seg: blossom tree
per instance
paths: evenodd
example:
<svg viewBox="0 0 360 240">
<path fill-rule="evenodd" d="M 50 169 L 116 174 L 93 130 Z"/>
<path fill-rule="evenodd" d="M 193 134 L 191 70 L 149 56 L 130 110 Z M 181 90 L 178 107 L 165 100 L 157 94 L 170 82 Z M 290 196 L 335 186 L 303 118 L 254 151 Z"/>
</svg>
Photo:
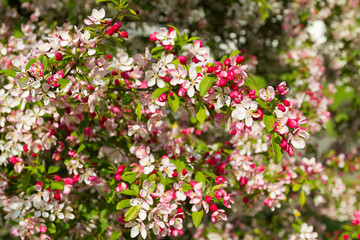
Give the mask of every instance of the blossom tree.
<svg viewBox="0 0 360 240">
<path fill-rule="evenodd" d="M 301 84 L 293 84 L 291 77 L 271 86 L 251 72 L 255 61 L 248 61 L 243 51 L 236 50 L 218 60 L 211 60 L 212 55 L 200 38 L 180 31 L 174 26 L 162 27 L 149 35 L 150 44 L 141 53 L 133 54 L 124 47 L 130 34 L 125 27 L 126 20 L 138 18 L 138 12 L 130 9 L 126 0 L 103 0 L 116 12 L 112 13 L 96 6 L 84 20 L 84 26 L 60 26 L 49 31 L 39 28 L 36 36 L 31 30 L 37 27 L 30 23 L 22 27 L 22 35 L 10 38 L 1 44 L 6 54 L 0 59 L 3 87 L 0 91 L 0 162 L 2 166 L 0 177 L 0 215 L 9 235 L 23 239 L 111 239 L 180 237 L 217 239 L 256 236 L 266 237 L 266 217 L 282 219 L 277 227 L 269 226 L 282 239 L 317 239 L 319 235 L 313 225 L 305 221 L 306 215 L 329 200 L 329 210 L 339 202 L 342 195 L 354 196 L 340 178 L 328 172 L 309 146 L 310 134 L 319 132 L 329 120 L 328 106 L 332 103 L 331 93 L 335 90 L 323 91 L 324 75 L 323 59 L 308 51 L 291 51 L 281 60 L 293 66 L 303 78 Z M 352 209 L 352 223 L 355 227 L 359 222 L 358 209 Z M 350 226 L 343 238 L 357 232 Z M 339 162 L 337 157 L 328 155 L 329 162 Z M 330 218 L 338 209 L 323 214 Z M 302 65 L 311 66 L 310 70 L 302 69 Z M 331 191 L 335 197 L 327 196 L 326 191 Z M 344 203 L 354 201 L 349 197 Z"/>
</svg>

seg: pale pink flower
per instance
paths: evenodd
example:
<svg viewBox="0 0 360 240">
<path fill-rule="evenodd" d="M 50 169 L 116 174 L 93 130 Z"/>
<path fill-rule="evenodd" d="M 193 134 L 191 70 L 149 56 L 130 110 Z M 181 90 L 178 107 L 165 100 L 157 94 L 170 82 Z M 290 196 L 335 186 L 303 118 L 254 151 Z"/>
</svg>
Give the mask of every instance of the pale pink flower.
<svg viewBox="0 0 360 240">
<path fill-rule="evenodd" d="M 89 19 L 85 19 L 84 22 L 86 25 L 99 24 L 101 23 L 101 21 L 105 16 L 105 11 L 102 7 L 100 10 L 94 9 L 93 8 L 91 16 L 89 16 Z"/>
<path fill-rule="evenodd" d="M 264 100 L 262 101 L 270 102 L 274 99 L 275 95 L 275 91 L 273 87 L 272 86 L 268 86 L 265 91 L 265 88 L 262 88 L 259 92 L 260 99 Z"/>
<path fill-rule="evenodd" d="M 237 121 L 245 119 L 245 123 L 247 127 L 250 127 L 253 123 L 253 117 L 257 117 L 259 115 L 256 111 L 258 106 L 257 103 L 249 98 L 247 98 L 242 101 L 240 105 L 237 105 L 235 110 L 233 110 L 232 115 L 231 115 L 234 120 Z"/>
<path fill-rule="evenodd" d="M 289 142 L 296 148 L 298 149 L 302 149 L 305 148 L 306 142 L 304 141 L 310 138 L 310 137 L 309 133 L 304 130 L 304 129 L 300 127 L 296 129 L 295 129 L 293 133 L 291 134 L 289 138 Z"/>
<path fill-rule="evenodd" d="M 227 221 L 227 215 L 225 214 L 225 210 L 221 209 L 219 209 L 217 210 L 211 214 L 211 221 L 214 223 L 220 221 L 218 220 Z"/>
</svg>

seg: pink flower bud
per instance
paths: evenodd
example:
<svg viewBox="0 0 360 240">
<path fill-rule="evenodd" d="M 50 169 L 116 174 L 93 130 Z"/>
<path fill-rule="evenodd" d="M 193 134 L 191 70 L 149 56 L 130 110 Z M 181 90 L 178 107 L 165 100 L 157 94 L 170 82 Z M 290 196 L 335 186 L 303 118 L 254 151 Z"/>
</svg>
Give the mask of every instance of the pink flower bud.
<svg viewBox="0 0 360 240">
<path fill-rule="evenodd" d="M 219 87 L 224 87 L 226 85 L 227 81 L 226 79 L 222 78 L 216 82 L 216 85 Z"/>
<path fill-rule="evenodd" d="M 210 206 L 210 210 L 213 212 L 217 211 L 218 208 L 217 207 L 215 204 L 211 204 Z"/>
<path fill-rule="evenodd" d="M 226 179 L 225 177 L 220 176 L 215 179 L 217 184 L 221 184 L 225 183 Z"/>
<path fill-rule="evenodd" d="M 247 178 L 241 177 L 239 181 L 241 186 L 243 186 L 247 184 L 248 180 Z"/>
<path fill-rule="evenodd" d="M 61 181 L 61 177 L 59 175 L 55 175 L 55 179 L 58 183 L 59 182 Z"/>
<path fill-rule="evenodd" d="M 236 59 L 236 63 L 239 64 L 243 63 L 245 61 L 245 57 L 243 56 L 238 56 Z"/>
<path fill-rule="evenodd" d="M 289 90 L 286 86 L 286 82 L 284 81 L 282 82 L 277 86 L 277 90 L 280 95 L 286 95 L 289 91 Z"/>
<path fill-rule="evenodd" d="M 55 60 L 59 61 L 63 60 L 63 56 L 62 53 L 58 52 L 55 54 Z"/>
<path fill-rule="evenodd" d="M 167 99 L 167 94 L 163 93 L 158 97 L 158 101 L 161 102 L 165 102 Z"/>
<path fill-rule="evenodd" d="M 173 50 L 173 46 L 171 45 L 166 45 L 165 47 L 165 51 L 169 51 Z"/>
<path fill-rule="evenodd" d="M 122 26 L 121 21 L 119 21 L 115 23 L 112 27 L 113 28 L 111 28 L 114 33 L 116 33 L 121 27 Z"/>
<path fill-rule="evenodd" d="M 121 37 L 124 38 L 128 38 L 128 32 L 124 31 L 120 31 L 122 32 L 119 32 Z"/>
<path fill-rule="evenodd" d="M 283 104 L 288 107 L 292 104 L 287 100 L 283 100 Z"/>
<path fill-rule="evenodd" d="M 281 104 L 278 104 L 277 106 L 280 111 L 285 112 L 286 110 L 285 106 Z"/>
<path fill-rule="evenodd" d="M 287 126 L 291 128 L 297 128 L 298 126 L 298 124 L 297 120 L 293 119 L 288 118 L 290 119 L 287 120 Z"/>
<path fill-rule="evenodd" d="M 286 139 L 284 137 L 280 143 L 280 147 L 286 151 L 287 147 L 288 149 L 288 144 Z"/>
<path fill-rule="evenodd" d="M 110 36 L 112 36 L 114 33 L 112 29 L 110 28 L 105 32 Z"/>
<path fill-rule="evenodd" d="M 257 168 L 258 173 L 259 172 L 263 172 L 265 170 L 265 166 L 261 165 Z"/>
<path fill-rule="evenodd" d="M 232 81 L 235 77 L 235 76 L 234 72 L 228 72 L 226 78 L 227 80 Z"/>
<path fill-rule="evenodd" d="M 26 154 L 28 152 L 28 148 L 27 145 L 24 144 L 23 146 L 23 150 Z"/>
<path fill-rule="evenodd" d="M 208 203 L 210 203 L 212 199 L 210 196 L 207 196 L 203 199 Z"/>
<path fill-rule="evenodd" d="M 178 177 L 178 172 L 173 172 L 172 177 L 174 178 Z"/>
<path fill-rule="evenodd" d="M 237 99 L 240 95 L 238 91 L 231 91 L 230 94 L 230 98 L 233 99 Z"/>
<path fill-rule="evenodd" d="M 149 37 L 150 41 L 157 41 L 158 40 L 155 35 L 156 31 L 154 34 L 150 34 Z"/>
<path fill-rule="evenodd" d="M 248 95 L 249 95 L 249 98 L 254 99 L 258 98 L 256 96 L 256 90 L 254 89 L 250 91 Z"/>
<path fill-rule="evenodd" d="M 224 61 L 224 65 L 227 66 L 231 65 L 229 64 L 231 63 L 229 58 L 226 58 Z"/>
<path fill-rule="evenodd" d="M 185 65 L 187 61 L 187 60 L 186 56 L 182 55 L 178 57 L 178 61 L 179 60 L 181 64 Z"/>
<path fill-rule="evenodd" d="M 114 178 L 116 181 L 120 181 L 121 179 L 121 174 L 117 172 L 117 173 L 114 174 Z"/>
<path fill-rule="evenodd" d="M 292 146 L 289 145 L 288 150 L 289 151 L 287 151 L 289 156 L 292 157 L 294 155 L 294 151 L 292 147 Z"/>
<path fill-rule="evenodd" d="M 88 83 L 87 88 L 89 91 L 93 91 L 95 88 L 89 84 Z"/>
</svg>

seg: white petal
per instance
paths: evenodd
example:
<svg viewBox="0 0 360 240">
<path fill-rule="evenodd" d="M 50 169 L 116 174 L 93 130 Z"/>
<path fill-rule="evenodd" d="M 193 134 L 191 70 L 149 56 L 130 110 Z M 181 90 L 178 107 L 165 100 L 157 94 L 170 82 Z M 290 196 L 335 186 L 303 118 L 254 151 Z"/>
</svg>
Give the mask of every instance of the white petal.
<svg viewBox="0 0 360 240">
<path fill-rule="evenodd" d="M 134 226 L 131 230 L 131 235 L 130 233 L 131 238 L 135 238 L 139 233 L 139 226 L 138 225 Z"/>
</svg>

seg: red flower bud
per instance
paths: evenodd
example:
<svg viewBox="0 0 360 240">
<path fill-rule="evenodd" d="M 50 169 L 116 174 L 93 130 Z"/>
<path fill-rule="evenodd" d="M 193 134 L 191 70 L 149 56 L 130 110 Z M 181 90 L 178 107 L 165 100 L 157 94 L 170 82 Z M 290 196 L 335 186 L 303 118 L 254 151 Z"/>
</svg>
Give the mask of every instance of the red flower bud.
<svg viewBox="0 0 360 240">
<path fill-rule="evenodd" d="M 210 206 L 210 210 L 213 212 L 214 212 L 218 209 L 216 205 L 215 204 L 211 204 Z"/>
<path fill-rule="evenodd" d="M 245 61 L 245 57 L 243 56 L 238 56 L 236 59 L 236 63 L 239 64 L 243 63 Z"/>
<path fill-rule="evenodd" d="M 55 54 L 55 60 L 59 61 L 63 60 L 63 56 L 62 53 L 58 52 Z"/>
<path fill-rule="evenodd" d="M 161 102 L 165 102 L 167 99 L 167 95 L 164 93 L 163 93 L 159 96 L 158 101 Z"/>
</svg>

